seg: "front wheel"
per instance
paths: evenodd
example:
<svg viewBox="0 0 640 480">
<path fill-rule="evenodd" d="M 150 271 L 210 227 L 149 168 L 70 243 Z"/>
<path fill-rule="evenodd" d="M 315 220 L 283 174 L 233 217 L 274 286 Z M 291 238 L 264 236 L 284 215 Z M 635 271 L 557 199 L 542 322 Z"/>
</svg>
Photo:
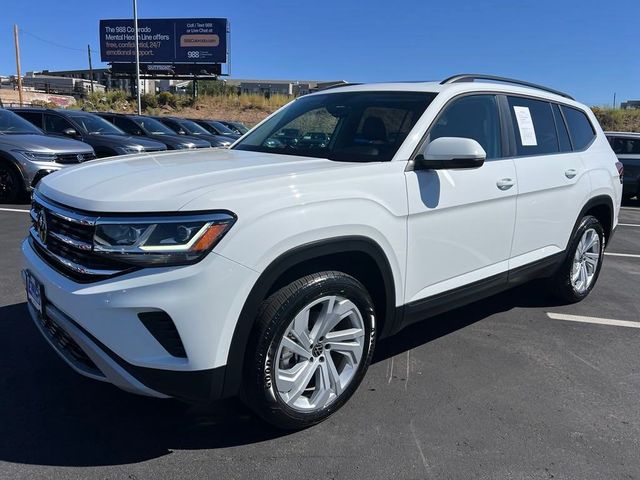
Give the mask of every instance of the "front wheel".
<svg viewBox="0 0 640 480">
<path fill-rule="evenodd" d="M 303 277 L 280 289 L 264 301 L 259 311 L 257 325 L 248 349 L 243 396 L 247 404 L 261 417 L 278 428 L 299 429 L 321 422 L 343 406 L 359 385 L 370 363 L 375 343 L 375 314 L 372 300 L 363 285 L 356 279 L 342 272 L 328 271 Z"/>
<path fill-rule="evenodd" d="M 604 255 L 605 239 L 604 230 L 598 219 L 588 214 L 582 220 L 570 242 L 565 261 L 551 280 L 552 293 L 563 301 L 574 303 L 586 298 L 595 285 L 601 269 Z"/>
<path fill-rule="evenodd" d="M 13 203 L 19 198 L 23 191 L 21 179 L 13 166 L 7 162 L 0 160 L 0 202 L 9 203 Z"/>
</svg>

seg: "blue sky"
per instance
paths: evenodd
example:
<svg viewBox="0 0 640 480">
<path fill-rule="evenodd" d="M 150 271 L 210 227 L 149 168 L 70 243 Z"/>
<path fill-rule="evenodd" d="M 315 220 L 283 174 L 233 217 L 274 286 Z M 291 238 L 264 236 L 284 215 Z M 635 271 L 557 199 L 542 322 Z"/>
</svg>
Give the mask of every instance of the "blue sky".
<svg viewBox="0 0 640 480">
<path fill-rule="evenodd" d="M 565 90 L 590 105 L 611 104 L 614 91 L 619 101 L 640 98 L 640 0 L 438 0 L 326 0 L 317 2 L 283 1 L 139 0 L 139 18 L 202 17 L 228 17 L 232 26 L 232 74 L 237 78 L 301 79 L 367 81 L 439 79 L 460 72 L 480 72 L 520 78 Z M 90 44 L 95 51 L 94 66 L 99 66 L 98 22 L 102 18 L 123 18 L 131 15 L 131 2 L 127 0 L 87 0 L 83 2 L 39 0 L 24 2 L 4 1 L 0 22 L 0 74 L 15 74 L 12 27 L 15 22 L 21 28 L 22 70 L 87 68 L 86 45 Z M 31 35 L 65 46 L 81 49 L 71 50 L 41 41 Z"/>
</svg>

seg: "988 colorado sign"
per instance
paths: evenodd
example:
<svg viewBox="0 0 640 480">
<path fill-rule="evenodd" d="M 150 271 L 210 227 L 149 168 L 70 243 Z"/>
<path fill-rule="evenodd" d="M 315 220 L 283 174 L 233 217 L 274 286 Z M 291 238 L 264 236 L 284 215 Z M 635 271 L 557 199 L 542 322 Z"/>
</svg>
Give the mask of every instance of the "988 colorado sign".
<svg viewBox="0 0 640 480">
<path fill-rule="evenodd" d="M 140 62 L 147 63 L 227 63 L 227 19 L 215 18 L 192 18 L 188 19 L 138 19 L 138 34 Z M 129 19 L 100 20 L 100 35 L 101 61 L 112 63 L 135 63 L 135 30 L 133 20 Z"/>
</svg>

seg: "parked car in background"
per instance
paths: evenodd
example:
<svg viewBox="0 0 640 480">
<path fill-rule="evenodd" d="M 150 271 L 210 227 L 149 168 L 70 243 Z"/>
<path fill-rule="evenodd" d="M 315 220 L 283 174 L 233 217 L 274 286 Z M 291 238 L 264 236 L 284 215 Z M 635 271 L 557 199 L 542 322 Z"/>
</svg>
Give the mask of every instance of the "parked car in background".
<svg viewBox="0 0 640 480">
<path fill-rule="evenodd" d="M 217 121 L 225 126 L 235 133 L 241 135 L 243 135 L 250 129 L 241 122 L 233 122 L 221 120 L 217 120 Z"/>
<path fill-rule="evenodd" d="M 193 136 L 204 139 L 210 143 L 212 147 L 225 148 L 230 146 L 235 141 L 228 137 L 220 135 L 213 135 L 195 122 L 191 120 L 178 117 L 159 117 L 152 117 L 164 124 L 176 133 L 180 135 Z"/>
<path fill-rule="evenodd" d="M 215 120 L 199 119 L 191 119 L 210 133 L 214 135 L 219 135 L 228 137 L 234 140 L 238 139 L 240 135 L 231 130 L 221 123 Z"/>
<path fill-rule="evenodd" d="M 624 169 L 623 198 L 629 199 L 635 196 L 640 200 L 640 133 L 622 132 L 605 132 L 611 147 L 619 160 L 623 165 Z"/>
<path fill-rule="evenodd" d="M 298 148 L 322 148 L 326 147 L 330 139 L 329 134 L 322 132 L 307 132 L 298 140 L 297 145 Z"/>
<path fill-rule="evenodd" d="M 168 149 L 175 150 L 201 148 L 208 148 L 212 145 L 206 140 L 193 136 L 179 135 L 158 120 L 147 116 L 99 112 L 96 114 L 112 123 L 126 133 L 138 137 L 146 137 L 165 144 Z"/>
<path fill-rule="evenodd" d="M 82 141 L 92 146 L 97 156 L 101 158 L 118 155 L 147 152 L 156 152 L 166 150 L 165 144 L 153 140 L 131 136 L 104 119 L 94 114 L 82 111 L 39 108 L 13 108 L 14 112 L 38 127 L 48 134 Z"/>
<path fill-rule="evenodd" d="M 73 140 L 46 136 L 43 131 L 11 111 L 4 109 L 0 109 L 0 202 L 12 202 L 16 200 L 23 194 L 31 190 L 43 176 L 67 166 L 79 163 L 96 158 L 93 148 L 88 144 Z"/>
</svg>

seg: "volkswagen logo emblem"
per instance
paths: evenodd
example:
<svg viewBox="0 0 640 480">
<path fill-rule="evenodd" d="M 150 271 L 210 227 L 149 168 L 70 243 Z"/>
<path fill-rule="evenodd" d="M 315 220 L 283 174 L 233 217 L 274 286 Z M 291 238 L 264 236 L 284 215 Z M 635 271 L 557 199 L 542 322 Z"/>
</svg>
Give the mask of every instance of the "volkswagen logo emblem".
<svg viewBox="0 0 640 480">
<path fill-rule="evenodd" d="M 82 154 L 77 154 L 77 158 L 78 162 L 83 162 L 84 158 L 84 155 Z"/>
<path fill-rule="evenodd" d="M 40 210 L 37 216 L 36 223 L 36 228 L 41 241 L 44 243 L 46 243 L 48 232 L 48 227 L 46 218 L 46 214 L 44 210 Z"/>
</svg>

